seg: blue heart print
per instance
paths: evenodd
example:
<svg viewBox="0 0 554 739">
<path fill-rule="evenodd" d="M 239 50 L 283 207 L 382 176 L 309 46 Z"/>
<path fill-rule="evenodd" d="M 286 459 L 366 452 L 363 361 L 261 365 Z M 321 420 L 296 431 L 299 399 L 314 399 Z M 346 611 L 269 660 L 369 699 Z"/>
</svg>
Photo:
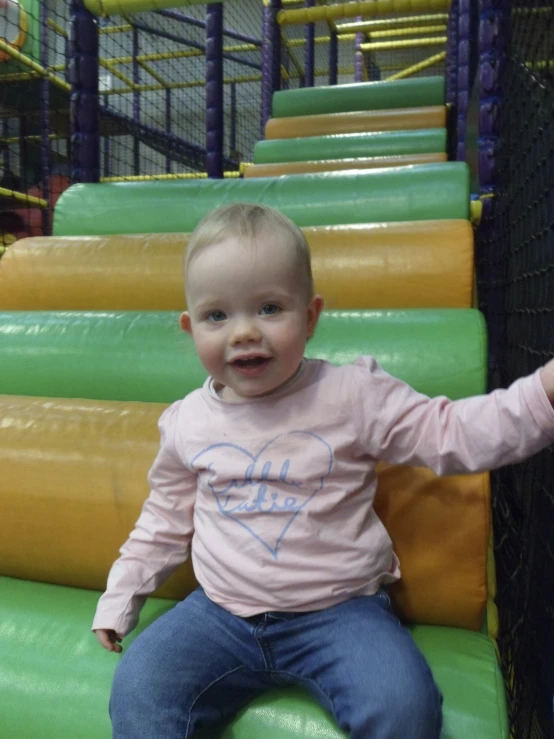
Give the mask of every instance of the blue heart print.
<svg viewBox="0 0 554 739">
<path fill-rule="evenodd" d="M 322 489 L 333 467 L 334 458 L 332 449 L 324 439 L 309 431 L 298 430 L 279 435 L 268 442 L 256 455 L 241 447 L 230 443 L 218 443 L 211 445 L 196 455 L 191 464 L 197 472 L 208 471 L 212 473 L 207 482 L 221 514 L 236 522 L 260 543 L 277 561 L 280 548 L 295 519 Z M 262 516 L 264 527 L 268 517 L 275 514 L 286 514 L 279 517 L 285 524 L 275 530 L 275 535 L 261 534 L 256 529 L 256 523 Z M 245 469 L 230 480 L 228 476 L 218 482 L 218 469 L 223 478 L 227 467 L 235 465 Z M 308 459 L 310 468 L 317 470 L 307 481 L 303 472 L 303 465 Z M 243 517 L 249 518 L 247 524 Z"/>
</svg>

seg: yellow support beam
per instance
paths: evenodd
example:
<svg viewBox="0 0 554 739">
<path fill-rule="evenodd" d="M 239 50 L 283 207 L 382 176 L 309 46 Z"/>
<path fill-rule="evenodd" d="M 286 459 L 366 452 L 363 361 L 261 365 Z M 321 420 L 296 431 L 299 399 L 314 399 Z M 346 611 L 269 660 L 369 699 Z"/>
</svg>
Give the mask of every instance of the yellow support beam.
<svg viewBox="0 0 554 739">
<path fill-rule="evenodd" d="M 121 15 L 127 13 L 132 13 L 145 12 L 193 5 L 204 4 L 206 0 L 85 0 L 85 5 L 88 10 L 95 15 L 102 17 L 113 15 Z"/>
<path fill-rule="evenodd" d="M 437 13 L 433 14 L 421 15 L 413 17 L 407 16 L 380 20 L 348 22 L 336 25 L 336 29 L 339 34 L 363 31 L 370 31 L 392 27 L 401 26 L 413 26 L 419 23 L 446 23 L 449 17 L 447 13 Z"/>
<path fill-rule="evenodd" d="M 396 36 L 413 36 L 422 34 L 439 33 L 445 33 L 447 29 L 446 25 L 431 25 L 433 26 L 409 27 L 378 31 L 374 31 L 368 32 L 368 36 L 372 39 L 388 38 L 392 38 Z"/>
<path fill-rule="evenodd" d="M 387 78 L 387 81 L 393 81 L 406 78 L 418 72 L 431 67 L 445 60 L 446 58 L 446 52 L 441 52 L 441 53 L 434 55 L 395 74 Z"/>
<path fill-rule="evenodd" d="M 48 208 L 48 202 L 41 198 L 27 195 L 27 194 L 1 187 L 0 188 L 0 198 L 2 197 L 15 200 L 19 202 L 22 202 L 28 205 L 34 205 L 43 208 Z"/>
<path fill-rule="evenodd" d="M 49 28 L 55 31 L 54 32 L 63 37 L 67 39 L 69 38 L 69 33 L 61 26 L 55 22 L 51 19 L 48 19 L 47 23 Z"/>
<path fill-rule="evenodd" d="M 18 51 L 4 40 L 0 39 L 0 50 L 2 51 L 20 63 L 36 72 L 39 76 L 46 77 L 55 85 L 61 89 L 69 92 L 71 88 L 70 84 L 52 74 L 52 73 L 30 58 Z"/>
<path fill-rule="evenodd" d="M 170 181 L 175 180 L 202 179 L 207 178 L 207 173 L 199 172 L 197 173 L 186 173 L 133 176 L 105 177 L 100 179 L 101 182 L 146 182 L 160 180 Z M 228 171 L 223 174 L 224 178 L 239 178 L 241 175 L 241 171 Z"/>
<path fill-rule="evenodd" d="M 449 10 L 451 0 L 362 0 L 358 2 L 351 2 L 339 4 L 289 10 L 280 10 L 277 15 L 277 20 L 280 26 L 310 23 L 322 21 L 332 21 L 345 18 L 364 17 L 376 17 L 399 14 L 432 12 Z"/>
<path fill-rule="evenodd" d="M 445 46 L 448 37 L 444 36 L 445 37 L 434 37 L 396 41 L 380 42 L 364 43 L 360 45 L 360 49 L 365 52 L 370 51 L 381 51 L 398 49 L 419 48 L 430 46 Z"/>
</svg>

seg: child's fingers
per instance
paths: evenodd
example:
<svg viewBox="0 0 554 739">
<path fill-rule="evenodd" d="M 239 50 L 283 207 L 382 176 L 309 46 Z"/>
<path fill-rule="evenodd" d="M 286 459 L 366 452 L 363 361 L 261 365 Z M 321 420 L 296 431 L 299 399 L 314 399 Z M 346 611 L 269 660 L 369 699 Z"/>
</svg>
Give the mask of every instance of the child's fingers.
<svg viewBox="0 0 554 739">
<path fill-rule="evenodd" d="M 109 651 L 113 651 L 119 653 L 123 650 L 119 643 L 122 639 L 112 630 L 99 629 L 95 631 L 97 639 L 103 648 Z"/>
</svg>

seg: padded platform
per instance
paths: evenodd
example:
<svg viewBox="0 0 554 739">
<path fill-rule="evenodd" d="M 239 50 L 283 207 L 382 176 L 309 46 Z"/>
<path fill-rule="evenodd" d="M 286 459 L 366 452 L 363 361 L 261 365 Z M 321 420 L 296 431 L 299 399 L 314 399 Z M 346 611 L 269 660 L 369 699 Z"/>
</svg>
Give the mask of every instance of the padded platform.
<svg viewBox="0 0 554 739">
<path fill-rule="evenodd" d="M 311 249 L 316 291 L 323 293 L 327 309 L 471 307 L 473 284 L 473 231 L 469 221 L 442 221 L 304 228 Z M 40 237 L 24 239 L 12 245 L 0 262 L 0 310 L 185 310 L 183 259 L 189 236 L 184 234 L 147 235 L 100 237 Z"/>
<path fill-rule="evenodd" d="M 421 153 L 445 153 L 447 144 L 447 133 L 445 127 L 417 130 L 363 133 L 353 133 L 260 141 L 254 145 L 253 160 L 256 164 L 347 158 L 403 155 Z"/>
<path fill-rule="evenodd" d="M 274 94 L 272 100 L 272 117 L 285 117 L 383 109 L 443 105 L 445 101 L 445 85 L 444 78 L 437 76 L 424 77 L 398 80 L 390 82 L 376 82 L 349 84 L 324 87 L 301 88 L 293 90 L 281 91 Z"/>
<path fill-rule="evenodd" d="M 431 106 L 418 108 L 401 108 L 389 110 L 339 113 L 307 116 L 299 116 L 291 118 L 273 118 L 268 120 L 265 127 L 265 139 L 279 139 L 347 133 L 355 133 L 440 128 L 446 127 L 447 116 L 446 111 L 446 106 Z"/>
<path fill-rule="evenodd" d="M 23 581 L 2 577 L 0 581 L 0 668 L 2 672 L 2 736 L 11 739 L 109 739 L 111 733 L 107 709 L 112 675 L 119 657 L 100 648 L 89 629 L 99 593 Z M 444 726 L 441 739 L 508 739 L 504 691 L 493 644 L 485 635 L 455 629 L 418 626 L 413 629 L 414 637 L 426 658 L 444 695 Z M 303 693 L 291 688 L 265 694 L 238 715 L 219 739 L 259 739 L 266 736 L 276 739 L 295 739 L 300 736 L 316 739 L 345 739 L 328 714 Z M 140 629 L 171 606 L 170 602 L 150 598 L 142 614 Z"/>
<path fill-rule="evenodd" d="M 417 154 L 382 157 L 334 159 L 300 162 L 287 162 L 271 164 L 250 165 L 245 168 L 244 178 L 259 177 L 273 177 L 291 174 L 302 174 L 314 172 L 321 172 L 347 170 L 354 170 L 375 169 L 441 162 L 447 162 L 447 155 L 443 153 L 435 153 L 431 154 Z"/>
<path fill-rule="evenodd" d="M 0 323 L 0 394 L 161 402 L 173 402 L 203 383 L 205 374 L 190 337 L 179 329 L 177 313 L 163 311 L 82 313 L 73 312 L 43 313 L 38 311 L 3 313 Z M 446 394 L 453 399 L 484 392 L 486 371 L 486 333 L 482 315 L 477 310 L 328 311 L 322 316 L 314 338 L 307 344 L 307 355 L 326 359 L 337 364 L 355 361 L 361 354 L 372 354 L 390 372 L 428 395 Z"/>
<path fill-rule="evenodd" d="M 57 203 L 54 215 L 54 234 L 58 236 L 183 232 L 191 232 L 205 214 L 217 206 L 244 201 L 268 204 L 280 210 L 301 227 L 306 226 L 444 219 L 469 219 L 469 168 L 462 161 L 418 166 L 342 173 L 306 174 L 292 177 L 202 181 L 86 184 L 74 185 L 63 193 Z"/>
</svg>

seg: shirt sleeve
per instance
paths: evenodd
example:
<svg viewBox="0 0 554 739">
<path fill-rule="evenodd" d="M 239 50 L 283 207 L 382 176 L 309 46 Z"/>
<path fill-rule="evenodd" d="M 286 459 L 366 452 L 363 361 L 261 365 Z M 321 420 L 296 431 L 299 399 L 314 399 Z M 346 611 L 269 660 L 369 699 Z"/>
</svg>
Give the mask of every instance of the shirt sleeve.
<svg viewBox="0 0 554 739">
<path fill-rule="evenodd" d="M 489 394 L 451 401 L 445 397 L 430 398 L 417 392 L 407 384 L 389 375 L 370 357 L 362 357 L 355 363 L 352 402 L 352 412 L 356 418 L 362 452 L 390 463 L 428 466 L 440 475 L 467 473 L 489 470 L 522 461 L 554 442 L 554 411 L 543 388 L 539 371 L 514 383 L 506 390 L 497 390 Z"/>
<path fill-rule="evenodd" d="M 179 403 L 175 403 L 162 414 L 159 423 L 161 438 L 160 450 L 147 477 L 151 491 L 133 531 L 120 550 L 120 556 L 110 570 L 106 591 L 100 598 L 93 623 L 92 629 L 114 629 L 121 638 L 134 629 L 137 624 L 140 611 L 148 595 L 157 589 L 181 563 L 188 559 L 193 531 L 193 517 L 197 486 L 197 476 L 184 465 L 177 452 L 175 445 L 175 432 Z"/>
</svg>

